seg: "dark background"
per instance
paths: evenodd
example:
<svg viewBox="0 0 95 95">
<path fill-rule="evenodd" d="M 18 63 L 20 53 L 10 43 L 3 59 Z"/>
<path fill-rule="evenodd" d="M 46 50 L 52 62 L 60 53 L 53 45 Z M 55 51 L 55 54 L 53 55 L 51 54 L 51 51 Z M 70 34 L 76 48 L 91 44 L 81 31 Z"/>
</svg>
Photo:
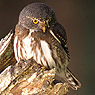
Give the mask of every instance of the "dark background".
<svg viewBox="0 0 95 95">
<path fill-rule="evenodd" d="M 58 21 L 64 26 L 67 32 L 68 40 L 68 45 L 71 57 L 71 61 L 69 65 L 72 71 L 81 82 L 82 84 L 82 88 L 77 91 L 75 91 L 71 90 L 69 94 L 70 95 L 95 95 L 95 91 L 94 93 L 95 87 L 95 55 L 94 57 L 95 51 L 95 36 L 94 29 L 95 23 L 94 15 L 95 11 L 94 6 L 94 0 L 0 0 L 0 39 L 6 35 L 12 28 L 13 30 L 16 24 L 17 24 L 18 18 L 20 12 L 26 5 L 31 3 L 34 2 L 43 2 L 50 6 L 55 10 L 57 17 Z"/>
</svg>

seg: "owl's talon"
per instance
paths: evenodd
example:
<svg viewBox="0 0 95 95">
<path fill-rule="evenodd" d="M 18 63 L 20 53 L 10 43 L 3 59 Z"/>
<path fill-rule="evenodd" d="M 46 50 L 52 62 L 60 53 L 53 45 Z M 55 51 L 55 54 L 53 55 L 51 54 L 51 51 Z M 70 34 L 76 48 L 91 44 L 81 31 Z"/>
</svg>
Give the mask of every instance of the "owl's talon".
<svg viewBox="0 0 95 95">
<path fill-rule="evenodd" d="M 41 67 L 41 70 L 39 71 L 43 72 L 45 69 L 45 67 Z"/>
<path fill-rule="evenodd" d="M 43 71 L 47 68 L 44 67 L 42 67 L 38 69 L 37 74 L 38 75 L 42 72 L 43 74 Z"/>
</svg>

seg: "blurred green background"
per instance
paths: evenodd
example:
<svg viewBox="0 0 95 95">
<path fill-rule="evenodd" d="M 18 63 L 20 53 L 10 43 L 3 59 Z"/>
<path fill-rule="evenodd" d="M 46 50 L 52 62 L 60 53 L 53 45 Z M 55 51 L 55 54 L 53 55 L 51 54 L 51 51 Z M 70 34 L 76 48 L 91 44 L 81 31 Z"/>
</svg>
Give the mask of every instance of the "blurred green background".
<svg viewBox="0 0 95 95">
<path fill-rule="evenodd" d="M 71 90 L 69 94 L 70 95 L 95 95 L 95 91 L 94 93 L 95 87 L 95 81 L 94 83 L 95 77 L 95 55 L 94 57 L 95 49 L 95 35 L 94 31 L 95 21 L 94 17 L 95 13 L 95 9 L 94 7 L 95 5 L 94 0 L 0 0 L 0 39 L 6 35 L 11 29 L 15 29 L 14 28 L 17 23 L 19 14 L 22 9 L 28 4 L 35 2 L 41 2 L 45 3 L 50 6 L 55 10 L 57 17 L 58 21 L 64 26 L 67 32 L 68 40 L 68 45 L 71 57 L 71 61 L 69 65 L 69 66 L 71 70 L 81 82 L 82 84 L 82 88 L 77 91 L 75 91 Z"/>
</svg>

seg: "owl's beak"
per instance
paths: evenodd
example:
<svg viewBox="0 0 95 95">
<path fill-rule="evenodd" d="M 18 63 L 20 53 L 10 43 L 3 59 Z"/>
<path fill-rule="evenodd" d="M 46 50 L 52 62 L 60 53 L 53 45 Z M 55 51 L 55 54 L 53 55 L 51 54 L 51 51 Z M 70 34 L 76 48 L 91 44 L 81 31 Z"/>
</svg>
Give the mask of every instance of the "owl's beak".
<svg viewBox="0 0 95 95">
<path fill-rule="evenodd" d="M 41 30 L 42 28 L 43 32 L 47 32 L 46 31 L 48 25 L 49 24 L 44 21 L 42 25 L 41 26 Z"/>
<path fill-rule="evenodd" d="M 43 32 L 46 32 L 46 26 L 43 26 L 42 28 Z"/>
</svg>

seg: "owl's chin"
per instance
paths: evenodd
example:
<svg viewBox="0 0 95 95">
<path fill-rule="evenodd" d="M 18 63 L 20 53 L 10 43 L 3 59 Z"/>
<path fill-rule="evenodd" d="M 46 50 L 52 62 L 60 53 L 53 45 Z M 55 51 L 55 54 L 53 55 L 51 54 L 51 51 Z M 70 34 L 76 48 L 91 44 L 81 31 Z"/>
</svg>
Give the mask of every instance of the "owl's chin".
<svg viewBox="0 0 95 95">
<path fill-rule="evenodd" d="M 40 29 L 30 29 L 28 30 L 32 33 L 37 32 L 42 32 L 42 30 Z"/>
</svg>

